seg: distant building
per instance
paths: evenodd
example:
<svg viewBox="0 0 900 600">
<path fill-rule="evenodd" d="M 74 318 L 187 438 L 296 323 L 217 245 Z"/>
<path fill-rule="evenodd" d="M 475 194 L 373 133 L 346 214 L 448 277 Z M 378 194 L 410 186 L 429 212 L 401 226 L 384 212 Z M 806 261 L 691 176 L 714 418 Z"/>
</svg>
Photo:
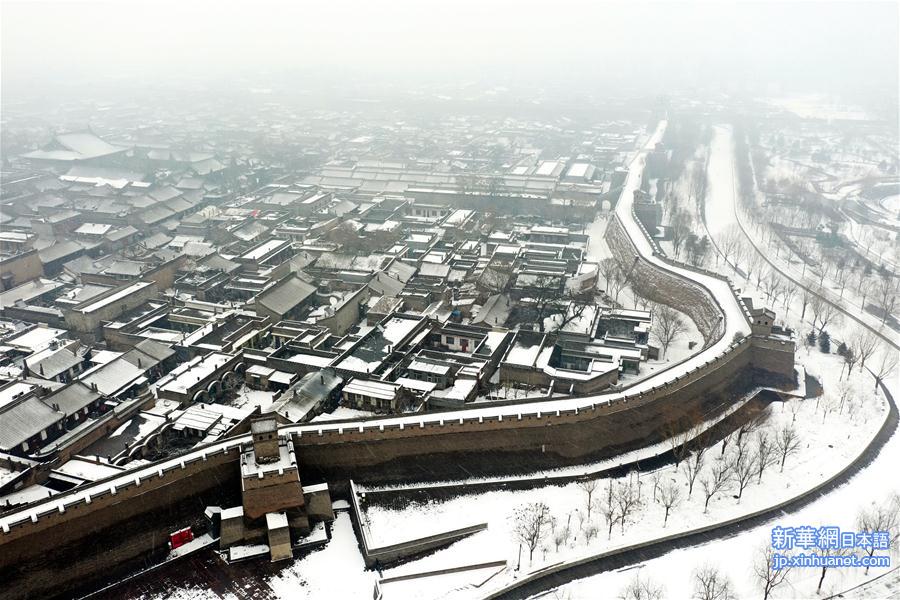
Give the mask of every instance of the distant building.
<svg viewBox="0 0 900 600">
<path fill-rule="evenodd" d="M 25 154 L 21 157 L 34 163 L 51 165 L 92 164 L 115 164 L 130 148 L 111 144 L 88 131 L 57 134 L 51 142 L 40 149 Z"/>
</svg>

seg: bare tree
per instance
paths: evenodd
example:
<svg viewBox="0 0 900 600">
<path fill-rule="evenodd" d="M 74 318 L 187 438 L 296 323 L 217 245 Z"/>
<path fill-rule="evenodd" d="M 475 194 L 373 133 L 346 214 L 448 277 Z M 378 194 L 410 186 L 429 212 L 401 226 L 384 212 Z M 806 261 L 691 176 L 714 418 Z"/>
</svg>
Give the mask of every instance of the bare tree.
<svg viewBox="0 0 900 600">
<path fill-rule="evenodd" d="M 822 423 L 824 423 L 827 417 L 828 413 L 833 411 L 836 408 L 834 399 L 830 397 L 824 397 L 822 401 L 823 417 Z"/>
<path fill-rule="evenodd" d="M 740 229 L 737 225 L 729 225 L 721 234 L 717 244 L 726 262 L 731 262 L 736 265 L 740 248 L 743 240 L 743 235 Z"/>
<path fill-rule="evenodd" d="M 791 424 L 793 425 L 796 421 L 797 416 L 802 408 L 801 398 L 796 398 L 788 404 L 790 412 L 792 413 L 792 419 Z"/>
<path fill-rule="evenodd" d="M 855 395 L 855 386 L 850 382 L 848 377 L 848 379 L 841 381 L 838 388 L 839 408 L 839 412 L 843 413 L 843 407 L 848 400 L 852 401 L 852 400 Z M 818 407 L 821 396 L 817 397 L 817 402 L 816 406 Z"/>
<path fill-rule="evenodd" d="M 587 497 L 586 500 L 586 507 L 587 519 L 590 521 L 592 504 L 592 497 L 598 485 L 598 480 L 593 479 L 579 481 L 577 484 L 580 489 L 584 491 Z"/>
<path fill-rule="evenodd" d="M 614 272 L 620 268 L 616 259 L 611 257 L 607 257 L 600 260 L 598 264 L 598 272 L 603 277 L 608 294 L 608 289 L 610 284 L 610 280 Z"/>
<path fill-rule="evenodd" d="M 671 237 L 674 253 L 674 258 L 677 259 L 685 242 L 692 231 L 693 220 L 690 213 L 683 209 L 677 209 L 674 214 L 669 224 L 669 230 Z"/>
<path fill-rule="evenodd" d="M 626 521 L 630 514 L 640 506 L 640 501 L 637 487 L 629 477 L 625 482 L 620 482 L 616 490 L 615 498 L 621 533 L 624 533 Z"/>
<path fill-rule="evenodd" d="M 668 517 L 672 508 L 678 505 L 681 501 L 681 489 L 674 480 L 670 479 L 663 483 L 660 489 L 660 501 L 664 507 L 665 511 L 664 523 L 664 527 L 666 526 Z"/>
<path fill-rule="evenodd" d="M 628 279 L 626 273 L 618 262 L 613 258 L 604 258 L 599 262 L 598 269 L 600 275 L 604 278 L 606 294 L 616 302 L 618 302 L 618 297 L 621 291 L 628 283 Z"/>
<path fill-rule="evenodd" d="M 857 527 L 860 532 L 865 532 L 871 536 L 878 532 L 888 532 L 889 545 L 895 548 L 897 544 L 898 528 L 898 507 L 895 498 L 889 498 L 887 501 L 875 504 L 867 508 L 861 509 L 857 517 Z M 870 558 L 879 547 L 873 543 L 863 547 Z M 867 564 L 865 574 L 867 575 L 870 568 Z"/>
<path fill-rule="evenodd" d="M 789 309 L 791 301 L 796 295 L 798 291 L 798 286 L 789 280 L 785 280 L 782 290 L 783 300 L 783 307 L 786 311 Z"/>
<path fill-rule="evenodd" d="M 652 309 L 652 333 L 663 348 L 663 359 L 670 345 L 687 331 L 687 324 L 680 314 L 675 310 L 667 305 L 655 304 Z"/>
<path fill-rule="evenodd" d="M 850 374 L 858 359 L 856 352 L 852 346 L 845 344 L 843 346 L 843 351 L 842 355 L 843 363 L 839 379 L 843 378 L 844 372 L 846 370 L 849 379 Z"/>
<path fill-rule="evenodd" d="M 835 273 L 835 279 L 839 286 L 839 298 L 843 298 L 843 292 L 846 286 L 847 281 L 851 274 L 851 270 L 847 268 L 845 263 L 843 267 L 841 267 L 839 262 L 838 267 Z M 842 258 L 841 260 L 846 263 Z"/>
<path fill-rule="evenodd" d="M 792 455 L 798 452 L 800 447 L 800 442 L 799 435 L 793 425 L 785 425 L 776 433 L 775 444 L 780 456 L 780 471 L 783 472 L 785 462 L 787 457 Z"/>
<path fill-rule="evenodd" d="M 529 299 L 536 313 L 535 320 L 539 327 L 540 331 L 544 331 L 544 317 L 550 314 L 553 309 L 559 306 L 565 295 L 565 284 L 563 279 L 554 275 L 542 274 L 537 276 L 533 283 L 529 287 Z"/>
<path fill-rule="evenodd" d="M 619 593 L 619 600 L 662 600 L 665 591 L 662 587 L 650 580 L 641 579 L 639 572 L 630 583 Z"/>
<path fill-rule="evenodd" d="M 693 574 L 694 582 L 694 589 L 693 600 L 735 600 L 733 586 L 729 578 L 717 568 L 711 565 L 704 565 L 695 570 Z"/>
<path fill-rule="evenodd" d="M 676 471 L 678 469 L 682 460 L 687 456 L 690 451 L 690 447 L 689 443 L 691 438 L 692 427 L 688 427 L 684 419 L 676 421 L 669 421 L 665 428 L 666 436 L 674 458 Z"/>
<path fill-rule="evenodd" d="M 818 552 L 819 556 L 826 557 L 834 557 L 845 556 L 849 554 L 851 549 L 844 547 L 819 547 Z M 823 562 L 817 588 L 816 593 L 820 593 L 828 567 L 828 562 Z"/>
<path fill-rule="evenodd" d="M 777 302 L 778 297 L 781 295 L 782 287 L 782 277 L 776 270 L 770 270 L 766 275 L 762 282 L 763 290 L 766 295 L 767 300 L 773 305 Z"/>
<path fill-rule="evenodd" d="M 701 487 L 703 491 L 705 500 L 704 507 L 704 513 L 707 512 L 710 499 L 716 494 L 727 489 L 730 484 L 731 467 L 728 461 L 722 457 L 717 457 L 711 466 L 708 473 L 704 476 L 700 478 Z"/>
<path fill-rule="evenodd" d="M 514 533 L 518 541 L 524 544 L 529 550 L 529 562 L 533 561 L 533 553 L 547 535 L 550 529 L 551 517 L 549 508 L 544 502 L 528 503 L 518 508 L 514 514 Z"/>
<path fill-rule="evenodd" d="M 866 304 L 866 300 L 871 294 L 877 290 L 877 285 L 863 272 L 861 272 L 857 284 L 857 290 L 861 297 L 861 301 L 860 305 L 863 310 L 865 310 Z"/>
<path fill-rule="evenodd" d="M 765 426 L 768 420 L 769 416 L 768 412 L 763 411 L 758 413 L 741 424 L 737 430 L 736 445 L 741 446 L 745 443 L 747 437 L 751 434 L 759 430 Z"/>
<path fill-rule="evenodd" d="M 776 446 L 774 441 L 770 439 L 768 432 L 764 431 L 757 431 L 755 438 L 755 447 L 756 465 L 758 477 L 758 484 L 761 483 L 761 479 L 765 469 L 777 463 L 778 459 Z"/>
<path fill-rule="evenodd" d="M 702 458 L 705 453 L 713 444 L 713 432 L 712 428 L 706 426 L 702 416 L 694 414 L 691 418 L 696 422 L 689 431 L 690 447 L 694 453 Z"/>
<path fill-rule="evenodd" d="M 878 286 L 878 292 L 879 302 L 883 312 L 882 324 L 885 324 L 887 318 L 892 312 L 896 303 L 898 290 L 897 281 L 888 271 L 880 278 Z"/>
<path fill-rule="evenodd" d="M 608 528 L 608 539 L 610 539 L 612 530 L 614 525 L 618 520 L 618 510 L 612 481 L 610 478 L 604 495 L 600 500 L 598 509 Z"/>
<path fill-rule="evenodd" d="M 801 317 L 800 315 L 801 320 L 805 317 L 805 313 L 807 308 L 810 304 L 812 300 L 816 296 L 811 291 L 804 287 L 802 287 L 800 291 L 800 298 L 802 306 Z"/>
<path fill-rule="evenodd" d="M 875 385 L 876 389 L 881 382 L 892 375 L 896 369 L 898 364 L 898 353 L 894 351 L 886 345 L 882 346 L 881 360 L 873 372 L 875 379 Z"/>
<path fill-rule="evenodd" d="M 495 263 L 487 266 L 477 281 L 477 286 L 490 294 L 499 294 L 506 290 L 509 284 L 512 274 L 512 264 Z"/>
<path fill-rule="evenodd" d="M 768 600 L 773 590 L 784 582 L 792 569 L 786 566 L 776 569 L 774 564 L 775 552 L 774 548 L 767 544 L 758 551 L 753 561 L 753 571 L 758 583 L 764 594 L 763 600 Z"/>
<path fill-rule="evenodd" d="M 582 317 L 588 307 L 594 305 L 594 298 L 591 291 L 576 291 L 567 289 L 561 294 L 560 301 L 565 304 L 564 311 L 555 327 L 555 331 L 561 331 L 570 323 L 576 321 Z"/>
<path fill-rule="evenodd" d="M 749 253 L 746 263 L 746 271 L 745 273 L 748 283 L 750 278 L 753 274 L 757 274 L 764 268 L 766 263 L 763 257 L 760 253 L 754 250 Z M 759 281 L 757 281 L 757 288 L 759 285 Z"/>
<path fill-rule="evenodd" d="M 688 497 L 691 497 L 694 485 L 697 478 L 704 465 L 704 453 L 696 452 L 684 461 L 681 467 L 689 484 L 689 490 Z"/>
<path fill-rule="evenodd" d="M 810 302 L 810 307 L 813 313 L 813 327 L 818 326 L 819 335 L 821 335 L 825 328 L 830 323 L 834 323 L 840 320 L 840 312 L 835 306 L 823 299 L 821 295 L 825 292 L 820 289 L 816 295 L 814 295 Z"/>
<path fill-rule="evenodd" d="M 571 520 L 571 513 L 566 521 L 565 526 L 559 527 L 556 526 L 556 521 L 554 518 L 551 522 L 553 533 L 552 537 L 556 551 L 558 552 L 561 545 L 565 544 L 569 540 L 571 532 L 570 522 Z"/>
<path fill-rule="evenodd" d="M 589 545 L 592 539 L 596 536 L 598 532 L 598 528 L 593 522 L 585 521 L 582 525 L 582 532 L 585 540 L 585 544 Z"/>
<path fill-rule="evenodd" d="M 656 470 L 651 475 L 651 481 L 653 485 L 653 502 L 657 502 L 657 493 L 659 489 L 661 481 L 663 475 L 661 470 Z"/>
<path fill-rule="evenodd" d="M 613 272 L 609 283 L 610 288 L 607 292 L 612 291 L 612 298 L 614 302 L 618 304 L 619 293 L 629 285 L 628 273 L 620 266 Z"/>
<path fill-rule="evenodd" d="M 735 452 L 731 462 L 731 473 L 733 482 L 738 486 L 738 501 L 739 503 L 744 490 L 748 485 L 757 471 L 755 454 L 747 452 Z"/>
<path fill-rule="evenodd" d="M 878 337 L 869 330 L 861 330 L 853 339 L 852 346 L 856 348 L 858 357 L 860 361 L 860 370 L 864 370 L 866 361 L 873 356 L 878 346 Z"/>
</svg>

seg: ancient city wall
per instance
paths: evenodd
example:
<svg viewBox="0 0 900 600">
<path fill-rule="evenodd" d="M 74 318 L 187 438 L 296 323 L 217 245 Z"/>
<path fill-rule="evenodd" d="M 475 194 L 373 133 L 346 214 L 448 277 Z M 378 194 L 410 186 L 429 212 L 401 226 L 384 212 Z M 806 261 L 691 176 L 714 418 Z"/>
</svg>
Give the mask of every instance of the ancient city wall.
<svg viewBox="0 0 900 600">
<path fill-rule="evenodd" d="M 509 416 L 453 418 L 453 410 L 442 414 L 441 419 L 410 426 L 367 427 L 353 424 L 295 434 L 294 441 L 304 469 L 323 477 L 344 477 L 355 469 L 366 467 L 365 478 L 372 481 L 376 472 L 388 479 L 412 476 L 427 463 L 438 465 L 450 458 L 450 464 L 466 466 L 467 461 L 478 462 L 478 455 L 489 453 L 498 470 L 513 470 L 580 462 L 612 455 L 625 449 L 662 438 L 667 425 L 687 415 L 705 414 L 720 402 L 729 384 L 749 377 L 751 341 L 743 340 L 728 353 L 712 363 L 645 393 L 615 402 L 600 402 L 581 408 L 544 412 L 531 410 Z"/>
<path fill-rule="evenodd" d="M 155 507 L 152 498 L 164 497 L 166 501 L 173 502 L 197 492 L 209 483 L 206 477 L 195 477 L 225 464 L 233 467 L 237 476 L 238 441 L 211 450 L 198 452 L 182 459 L 169 461 L 147 474 L 127 479 L 123 484 L 121 476 L 111 477 L 119 484 L 98 482 L 85 489 L 62 494 L 36 504 L 13 524 L 4 524 L 0 533 L 0 569 L 8 565 L 13 553 L 9 544 L 40 532 L 42 541 L 48 537 L 59 543 L 66 543 L 103 526 L 112 519 L 107 515 L 115 515 L 114 520 L 147 511 Z M 161 496 L 160 490 L 166 490 Z"/>
<path fill-rule="evenodd" d="M 701 411 L 705 401 L 744 372 L 752 357 L 750 339 L 733 344 L 728 352 L 704 365 L 644 393 L 614 401 L 605 400 L 568 410 L 544 412 L 531 410 L 504 417 L 453 418 L 454 411 L 422 415 L 422 421 L 415 426 L 328 423 L 319 428 L 292 426 L 281 428 L 285 433 L 294 433 L 294 442 L 304 471 L 347 471 L 404 459 L 414 463 L 427 454 L 491 452 L 525 452 L 545 456 L 548 461 L 570 461 L 602 453 L 612 453 L 618 447 L 661 435 L 664 424 L 693 411 Z M 15 540 L 52 528 L 59 533 L 83 516 L 91 515 L 98 521 L 107 521 L 110 507 L 125 504 L 135 505 L 137 511 L 150 509 L 144 502 L 131 502 L 157 489 L 179 483 L 170 490 L 175 497 L 196 492 L 193 476 L 209 468 L 229 462 L 236 471 L 240 445 L 249 442 L 247 435 L 201 448 L 182 459 L 169 460 L 142 470 L 145 475 L 123 480 L 123 476 L 116 477 L 117 485 L 108 485 L 102 481 L 73 492 L 61 494 L 10 516 L 0 532 L 0 544 L 5 545 Z"/>
<path fill-rule="evenodd" d="M 674 274 L 662 270 L 641 258 L 616 217 L 611 220 L 606 231 L 606 241 L 613 255 L 628 275 L 630 284 L 643 297 L 655 302 L 667 305 L 687 314 L 696 325 L 703 336 L 706 344 L 710 343 L 716 338 L 720 328 L 721 310 L 710 293 L 698 285 Z M 651 244 L 655 247 L 655 243 L 651 239 Z M 679 263 L 679 267 L 685 267 Z"/>
<path fill-rule="evenodd" d="M 693 421 L 723 407 L 731 397 L 747 389 L 756 368 L 780 372 L 793 362 L 775 340 L 753 336 L 734 341 L 722 352 L 689 371 L 673 364 L 669 379 L 661 371 L 653 376 L 667 383 L 630 394 L 628 385 L 613 393 L 573 399 L 569 409 L 548 411 L 536 410 L 533 399 L 520 402 L 529 406 L 517 413 L 514 401 L 485 416 L 460 416 L 472 407 L 406 417 L 403 423 L 381 423 L 377 420 L 284 426 L 281 432 L 293 435 L 304 480 L 381 479 L 439 475 L 454 467 L 512 470 L 573 463 L 607 456 L 664 438 L 671 426 L 685 428 Z M 0 574 L 10 574 L 5 580 L 33 593 L 41 587 L 40 569 L 23 572 L 20 567 L 49 549 L 65 546 L 120 525 L 141 514 L 177 505 L 184 499 L 218 487 L 240 487 L 237 479 L 240 444 L 250 442 L 247 435 L 205 446 L 180 459 L 168 460 L 123 476 L 118 476 L 32 505 L 4 518 L 0 532 Z M 706 289 L 639 258 L 617 219 L 611 223 L 607 236 L 613 251 L 640 270 L 638 280 L 646 277 L 663 291 L 659 301 L 675 306 L 697 322 L 710 344 L 719 328 L 721 309 Z M 128 558 L 110 551 L 100 559 L 70 567 L 72 577 L 83 577 L 90 569 L 101 570 Z M 140 545 L 146 550 L 164 548 L 165 537 Z"/>
<path fill-rule="evenodd" d="M 210 461 L 202 466 L 188 467 L 176 476 L 157 481 L 148 481 L 139 488 L 117 492 L 114 503 L 99 501 L 103 506 L 103 511 L 85 511 L 84 507 L 55 516 L 53 526 L 42 528 L 39 534 L 21 537 L 0 546 L 0 576 L 4 582 L 0 589 L 0 599 L 13 600 L 59 596 L 72 597 L 81 586 L 88 590 L 104 583 L 124 567 L 140 568 L 149 554 L 163 555 L 167 550 L 168 533 L 188 522 L 202 520 L 204 507 L 209 504 L 220 504 L 220 488 L 232 489 L 238 486 L 235 464 Z"/>
</svg>

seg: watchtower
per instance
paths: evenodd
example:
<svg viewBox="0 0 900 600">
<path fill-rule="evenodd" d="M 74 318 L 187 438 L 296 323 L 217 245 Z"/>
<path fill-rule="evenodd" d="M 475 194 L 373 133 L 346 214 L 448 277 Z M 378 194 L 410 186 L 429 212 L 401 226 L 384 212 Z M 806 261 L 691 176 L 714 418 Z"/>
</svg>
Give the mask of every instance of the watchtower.
<svg viewBox="0 0 900 600">
<path fill-rule="evenodd" d="M 298 462 L 295 453 L 293 443 L 289 436 L 279 436 L 275 417 L 266 417 L 251 422 L 252 448 L 244 450 L 241 455 L 241 469 L 242 503 L 245 516 L 251 520 L 260 519 L 268 513 L 279 512 L 286 512 L 293 526 L 303 530 L 308 530 L 308 520 L 304 511 L 304 497 L 299 474 Z"/>
<path fill-rule="evenodd" d="M 263 464 L 277 461 L 279 457 L 279 438 L 277 430 L 277 422 L 274 416 L 268 416 L 252 421 L 251 426 L 252 439 L 256 461 Z"/>
</svg>

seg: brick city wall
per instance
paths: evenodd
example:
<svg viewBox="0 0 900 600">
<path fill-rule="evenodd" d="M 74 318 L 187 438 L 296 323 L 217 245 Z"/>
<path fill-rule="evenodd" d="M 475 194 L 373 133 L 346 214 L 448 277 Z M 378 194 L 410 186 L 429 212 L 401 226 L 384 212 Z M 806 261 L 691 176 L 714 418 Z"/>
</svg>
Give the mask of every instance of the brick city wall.
<svg viewBox="0 0 900 600">
<path fill-rule="evenodd" d="M 670 306 L 687 314 L 697 326 L 707 344 L 715 338 L 722 312 L 709 292 L 697 285 L 669 272 L 660 269 L 640 257 L 631 241 L 624 231 L 618 218 L 612 218 L 606 232 L 606 240 L 613 255 L 629 276 L 629 281 L 641 296 L 653 301 Z M 679 267 L 685 267 L 679 263 Z"/>
<path fill-rule="evenodd" d="M 667 425 L 687 415 L 705 413 L 710 403 L 716 403 L 730 383 L 750 377 L 751 343 L 745 339 L 728 353 L 710 365 L 627 401 L 602 402 L 586 408 L 561 411 L 525 412 L 513 416 L 453 419 L 453 411 L 445 413 L 442 420 L 418 426 L 365 428 L 349 425 L 343 429 L 324 429 L 293 436 L 304 472 L 312 472 L 318 477 L 345 477 L 356 469 L 365 468 L 365 479 L 372 480 L 376 471 L 388 479 L 421 474 L 426 463 L 442 464 L 451 456 L 450 464 L 465 466 L 468 460 L 476 461 L 479 454 L 488 452 L 501 470 L 508 470 L 515 461 L 523 468 L 565 464 L 610 455 L 638 444 L 661 438 Z"/>
<path fill-rule="evenodd" d="M 134 569 L 144 566 L 142 559 L 151 554 L 162 555 L 166 552 L 168 534 L 180 525 L 197 520 L 191 516 L 201 517 L 206 504 L 221 504 L 217 500 L 220 488 L 235 489 L 239 486 L 237 472 L 237 453 L 231 452 L 229 456 L 194 464 L 142 483 L 140 487 L 131 486 L 85 506 L 40 519 L 27 534 L 0 544 L 0 576 L 4 582 L 0 596 L 5 600 L 19 600 L 60 596 L 68 597 L 81 586 L 89 589 L 105 583 L 105 578 L 115 576 L 117 570 L 132 563 Z"/>
<path fill-rule="evenodd" d="M 512 404 L 504 407 L 505 416 L 454 418 L 454 411 L 419 415 L 421 420 L 404 426 L 328 423 L 317 429 L 288 426 L 283 431 L 292 432 L 304 479 L 348 477 L 371 480 L 376 472 L 381 479 L 440 474 L 440 468 L 480 466 L 508 469 L 580 462 L 662 439 L 671 425 L 688 426 L 685 416 L 700 416 L 749 387 L 751 376 L 761 368 L 784 370 L 784 363 L 793 364 L 792 358 L 766 338 L 748 337 L 731 344 L 724 352 L 692 370 L 672 378 L 668 383 L 640 393 L 612 400 L 599 397 L 594 404 L 587 397 L 579 408 L 557 411 L 516 412 Z M 250 442 L 247 436 L 213 444 L 179 460 L 164 461 L 158 473 L 103 491 L 102 483 L 54 498 L 33 507 L 0 533 L 0 574 L 11 573 L 5 580 L 23 594 L 14 597 L 33 596 L 53 579 L 36 568 L 24 567 L 34 560 L 39 565 L 55 550 L 106 530 L 118 530 L 120 535 L 127 535 L 121 526 L 137 515 L 171 506 L 202 492 L 222 485 L 238 486 L 239 444 Z M 57 577 L 57 584 L 120 564 L 131 552 L 112 550 L 89 564 L 82 560 Z M 682 287 L 686 294 L 679 301 L 700 302 L 694 292 Z M 140 547 L 159 550 L 164 538 Z M 706 292 L 705 311 L 715 302 Z M 691 315 L 692 307 L 681 305 L 681 309 Z M 680 287 L 686 282 L 670 275 Z"/>
</svg>

